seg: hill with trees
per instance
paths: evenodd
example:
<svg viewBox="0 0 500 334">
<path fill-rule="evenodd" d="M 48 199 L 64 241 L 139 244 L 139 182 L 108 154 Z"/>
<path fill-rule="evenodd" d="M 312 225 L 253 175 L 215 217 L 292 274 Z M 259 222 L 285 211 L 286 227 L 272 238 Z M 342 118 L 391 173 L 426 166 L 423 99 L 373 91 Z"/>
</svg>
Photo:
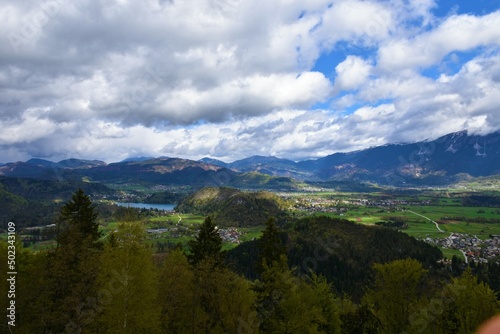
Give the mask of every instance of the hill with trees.
<svg viewBox="0 0 500 334">
<path fill-rule="evenodd" d="M 36 226 L 52 224 L 56 214 L 63 202 L 71 198 L 74 189 L 81 188 L 87 193 L 97 196 L 112 195 L 116 194 L 115 190 L 109 188 L 102 184 L 77 181 L 40 180 L 28 178 L 0 177 L 0 207 L 1 215 L 11 221 L 16 221 L 19 227 Z"/>
<path fill-rule="evenodd" d="M 363 286 L 370 284 L 371 266 L 375 263 L 384 263 L 400 259 L 409 258 L 415 259 L 422 263 L 425 268 L 436 268 L 440 266 L 438 262 L 443 256 L 439 249 L 404 233 L 383 227 L 362 225 L 346 220 L 321 216 L 304 218 L 294 221 L 289 220 L 283 227 L 280 238 L 287 250 L 289 265 L 297 269 L 297 273 L 301 275 L 307 275 L 312 271 L 325 277 L 335 288 L 338 294 L 346 293 L 356 298 L 360 298 L 363 293 Z M 235 263 L 235 270 L 250 278 L 258 278 L 258 255 L 260 246 L 258 241 L 249 241 L 229 251 L 228 258 L 231 263 Z"/>
<path fill-rule="evenodd" d="M 271 216 L 277 216 L 281 215 L 288 204 L 273 193 L 263 191 L 257 192 L 246 192 L 234 188 L 222 187 L 208 187 L 202 189 L 187 197 L 176 207 L 176 211 L 180 212 L 195 213 L 206 215 L 211 215 L 214 222 L 219 226 L 244 227 L 262 225 Z"/>
</svg>

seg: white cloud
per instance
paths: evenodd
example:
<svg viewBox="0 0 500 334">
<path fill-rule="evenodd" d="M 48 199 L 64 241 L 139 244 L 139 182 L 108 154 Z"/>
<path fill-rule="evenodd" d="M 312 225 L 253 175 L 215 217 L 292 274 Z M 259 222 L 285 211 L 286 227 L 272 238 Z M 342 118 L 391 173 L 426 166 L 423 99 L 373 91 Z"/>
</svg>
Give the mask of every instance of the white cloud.
<svg viewBox="0 0 500 334">
<path fill-rule="evenodd" d="M 333 45 L 339 40 L 363 41 L 370 44 L 385 39 L 395 24 L 391 9 L 383 4 L 372 1 L 345 0 L 333 3 L 331 7 L 322 14 L 321 20 L 321 24 L 315 33 L 326 45 Z"/>
<path fill-rule="evenodd" d="M 357 89 L 361 84 L 365 83 L 367 79 L 370 74 L 372 66 L 366 61 L 356 56 L 348 56 L 343 62 L 337 65 L 335 69 L 336 71 L 337 77 L 335 81 L 335 87 L 336 91 L 345 90 L 350 90 Z"/>
<path fill-rule="evenodd" d="M 430 23 L 433 19 L 432 15 L 430 12 L 432 9 L 436 7 L 436 1 L 434 0 L 410 0 L 409 2 L 409 6 L 408 10 L 412 12 L 413 15 L 417 15 L 421 17 L 423 21 L 422 24 L 424 26 Z"/>
<path fill-rule="evenodd" d="M 22 116 L 21 122 L 14 122 L 4 123 L 4 126 L 0 132 L 0 146 L 20 143 L 27 144 L 42 138 L 49 136 L 54 132 L 56 125 L 52 122 L 45 119 L 41 119 L 35 115 L 45 112 L 42 110 L 38 110 L 35 109 L 29 110 Z"/>
<path fill-rule="evenodd" d="M 487 15 L 479 17 L 468 15 L 455 15 L 448 18 L 435 29 L 410 39 L 392 40 L 389 41 L 379 49 L 379 56 L 378 63 L 380 67 L 388 71 L 397 71 L 409 68 L 427 67 L 437 63 L 445 56 L 454 51 L 464 51 L 473 49 L 482 46 L 496 45 L 497 47 L 500 43 L 500 31 L 497 26 L 500 26 L 500 10 Z"/>
</svg>

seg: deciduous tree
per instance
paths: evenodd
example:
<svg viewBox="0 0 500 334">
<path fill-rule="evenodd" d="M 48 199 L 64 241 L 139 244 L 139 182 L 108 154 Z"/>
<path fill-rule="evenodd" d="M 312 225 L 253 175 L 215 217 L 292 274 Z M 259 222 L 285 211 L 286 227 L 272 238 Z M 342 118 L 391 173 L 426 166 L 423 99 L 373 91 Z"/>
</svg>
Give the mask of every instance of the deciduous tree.
<svg viewBox="0 0 500 334">
<path fill-rule="evenodd" d="M 157 333 L 160 329 L 160 307 L 157 302 L 158 284 L 156 268 L 153 263 L 151 250 L 145 241 L 145 232 L 141 224 L 122 223 L 115 234 L 113 244 L 106 245 L 102 257 L 102 268 L 99 274 L 99 293 L 95 296 L 99 299 L 102 294 L 102 299 L 94 310 L 98 319 L 98 331 L 104 333 Z M 115 281 L 114 285 L 110 287 L 111 281 Z"/>
<path fill-rule="evenodd" d="M 410 324 L 409 317 L 415 310 L 420 301 L 422 293 L 422 280 L 427 271 L 424 269 L 419 261 L 412 259 L 405 259 L 401 260 L 396 260 L 386 264 L 375 264 L 373 268 L 375 272 L 375 277 L 373 289 L 369 290 L 365 297 L 367 302 L 373 307 L 374 314 L 379 320 L 382 326 L 384 333 L 399 333 L 405 331 Z"/>
<path fill-rule="evenodd" d="M 453 278 L 451 283 L 445 286 L 440 296 L 438 326 L 442 333 L 457 333 L 462 334 L 475 332 L 482 323 L 492 316 L 500 311 L 499 305 L 494 292 L 487 284 L 479 282 L 477 278 L 472 273 L 469 267 L 459 278 Z"/>
</svg>

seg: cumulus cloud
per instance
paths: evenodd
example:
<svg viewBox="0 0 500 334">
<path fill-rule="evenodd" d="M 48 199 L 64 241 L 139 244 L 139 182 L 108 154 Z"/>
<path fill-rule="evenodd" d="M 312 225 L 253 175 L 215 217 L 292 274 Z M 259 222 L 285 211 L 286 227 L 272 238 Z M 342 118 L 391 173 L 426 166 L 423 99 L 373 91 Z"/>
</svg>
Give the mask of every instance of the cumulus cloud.
<svg viewBox="0 0 500 334">
<path fill-rule="evenodd" d="M 480 17 L 469 15 L 454 15 L 448 18 L 435 29 L 410 39 L 393 40 L 389 41 L 379 49 L 379 58 L 378 62 L 380 67 L 389 71 L 398 71 L 409 68 L 430 66 L 437 63 L 445 56 L 454 51 L 464 51 L 473 49 L 477 47 L 494 45 L 498 47 L 500 43 L 500 32 L 497 28 L 500 24 L 500 11 L 499 11 Z"/>
<path fill-rule="evenodd" d="M 420 140 L 467 128 L 484 133 L 499 130 L 500 60 L 498 56 L 500 11 L 490 11 L 484 15 L 458 14 L 437 18 L 432 11 L 437 5 L 433 0 L 388 1 L 366 0 L 317 0 L 304 2 L 248 0 L 138 1 L 69 1 L 65 0 L 17 1 L 0 1 L 0 18 L 2 22 L 0 58 L 0 162 L 35 157 L 58 159 L 76 157 L 114 161 L 137 155 L 164 155 L 194 158 L 210 156 L 229 161 L 255 154 L 274 155 L 296 159 L 317 157 L 339 151 L 355 150 L 388 142 Z M 460 52 L 471 52 L 466 60 L 456 56 L 455 70 L 428 76 L 424 69 L 438 68 L 445 57 Z M 326 55 L 333 55 L 328 62 L 319 61 Z"/>
<path fill-rule="evenodd" d="M 335 82 L 335 87 L 336 91 L 357 89 L 361 84 L 365 83 L 370 73 L 372 66 L 366 61 L 356 56 L 348 56 L 344 61 L 336 66 L 335 69 L 337 76 Z"/>
</svg>

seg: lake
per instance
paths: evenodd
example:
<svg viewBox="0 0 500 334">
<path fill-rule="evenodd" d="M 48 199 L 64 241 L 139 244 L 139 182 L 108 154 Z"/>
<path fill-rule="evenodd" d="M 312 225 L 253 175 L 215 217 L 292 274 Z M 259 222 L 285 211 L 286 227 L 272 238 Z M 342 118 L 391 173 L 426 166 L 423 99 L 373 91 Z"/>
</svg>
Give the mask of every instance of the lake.
<svg viewBox="0 0 500 334">
<path fill-rule="evenodd" d="M 138 203 L 134 203 L 114 202 L 119 206 L 137 208 L 155 209 L 162 210 L 172 211 L 176 205 L 177 204 L 158 204 Z"/>
</svg>

